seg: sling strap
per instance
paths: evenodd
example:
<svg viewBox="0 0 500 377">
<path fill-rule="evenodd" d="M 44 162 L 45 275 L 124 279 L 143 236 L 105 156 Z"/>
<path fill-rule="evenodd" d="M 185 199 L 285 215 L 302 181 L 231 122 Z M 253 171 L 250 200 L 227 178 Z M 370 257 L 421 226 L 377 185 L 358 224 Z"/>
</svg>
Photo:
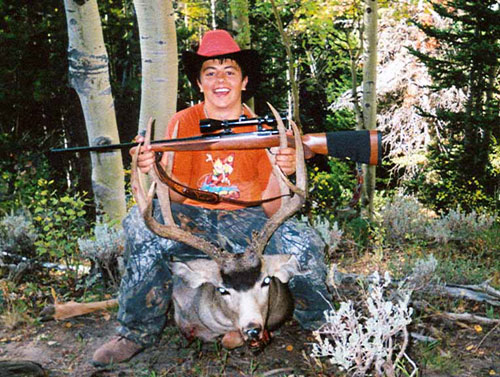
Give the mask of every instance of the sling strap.
<svg viewBox="0 0 500 377">
<path fill-rule="evenodd" d="M 161 182 L 165 184 L 176 193 L 193 200 L 205 203 L 213 204 L 217 204 L 222 202 L 227 203 L 244 206 L 256 206 L 279 199 L 286 196 L 290 196 L 290 194 L 282 195 L 255 201 L 246 201 L 224 197 L 216 193 L 203 190 L 195 189 L 180 183 L 171 178 L 160 163 L 160 157 L 158 153 L 156 156 L 154 167 L 157 174 Z"/>
</svg>

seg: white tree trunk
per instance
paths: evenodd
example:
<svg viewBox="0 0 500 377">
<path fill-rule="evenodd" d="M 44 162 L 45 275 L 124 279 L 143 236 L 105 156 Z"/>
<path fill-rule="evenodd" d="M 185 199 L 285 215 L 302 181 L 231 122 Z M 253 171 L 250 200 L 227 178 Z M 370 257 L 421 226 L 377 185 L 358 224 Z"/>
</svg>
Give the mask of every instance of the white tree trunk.
<svg viewBox="0 0 500 377">
<path fill-rule="evenodd" d="M 171 0 L 134 0 L 139 27 L 142 67 L 141 106 L 140 112 L 139 129 L 144 131 L 150 117 L 156 120 L 154 135 L 154 139 L 160 139 L 164 137 L 166 124 L 176 112 L 177 94 L 178 66 L 177 45 L 174 12 Z"/>
<path fill-rule="evenodd" d="M 230 0 L 231 21 L 232 29 L 239 33 L 235 36 L 236 43 L 237 42 L 241 49 L 249 49 L 251 46 L 251 34 L 249 16 L 249 7 L 248 0 Z M 253 111 L 255 109 L 254 102 L 254 98 L 252 97 L 245 102 Z"/>
<path fill-rule="evenodd" d="M 371 130 L 376 130 L 376 114 L 377 110 L 376 95 L 376 86 L 377 76 L 376 72 L 377 66 L 377 30 L 378 12 L 377 0 L 365 0 L 365 34 L 364 32 L 365 43 L 363 75 L 363 117 L 364 129 Z M 368 214 L 371 219 L 374 211 L 373 206 L 373 201 L 376 175 L 375 166 L 364 166 L 365 179 L 365 183 L 363 187 L 363 204 L 368 207 Z"/>
<path fill-rule="evenodd" d="M 67 22 L 69 42 L 68 52 L 70 84 L 78 94 L 82 107 L 86 125 L 89 145 L 93 145 L 101 143 L 119 143 L 119 138 L 109 77 L 108 58 L 104 42 L 100 18 L 96 0 L 78 1 L 64 0 Z M 92 184 L 99 217 L 103 212 L 113 219 L 121 220 L 126 214 L 123 165 L 120 151 L 104 153 L 92 153 Z"/>
</svg>

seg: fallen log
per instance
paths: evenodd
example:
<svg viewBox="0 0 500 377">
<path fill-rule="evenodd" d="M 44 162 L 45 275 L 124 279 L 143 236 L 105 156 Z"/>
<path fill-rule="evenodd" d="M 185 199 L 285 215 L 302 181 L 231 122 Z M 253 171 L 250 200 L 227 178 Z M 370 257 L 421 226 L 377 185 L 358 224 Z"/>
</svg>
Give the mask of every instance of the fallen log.
<svg viewBox="0 0 500 377">
<path fill-rule="evenodd" d="M 500 319 L 494 319 L 481 316 L 478 316 L 474 314 L 468 313 L 455 313 L 445 312 L 437 314 L 450 320 L 477 323 L 488 325 L 496 325 L 500 324 Z"/>
<path fill-rule="evenodd" d="M 478 302 L 484 302 L 496 307 L 500 306 L 500 292 L 492 287 L 486 282 L 478 285 L 468 285 L 446 284 L 439 285 L 437 284 L 432 284 L 424 290 L 429 293 L 441 296 L 448 296 L 458 298 L 462 298 Z"/>
<path fill-rule="evenodd" d="M 490 279 L 478 285 L 469 285 L 451 284 L 447 283 L 441 284 L 433 282 L 429 278 L 429 283 L 418 288 L 413 291 L 422 291 L 429 294 L 448 297 L 461 298 L 478 302 L 484 302 L 496 307 L 500 306 L 500 291 L 489 285 Z M 366 283 L 370 283 L 373 279 L 372 275 L 367 276 L 359 274 L 347 273 L 342 272 L 337 269 L 336 265 L 333 265 L 329 273 L 328 281 L 330 286 L 337 287 L 344 285 L 351 285 L 359 281 Z M 410 279 L 406 278 L 400 281 L 394 280 L 392 283 L 396 286 L 404 285 Z"/>
<path fill-rule="evenodd" d="M 50 374 L 39 364 L 32 361 L 24 360 L 2 360 L 0 363 L 0 375 L 3 377 L 46 377 Z"/>
</svg>

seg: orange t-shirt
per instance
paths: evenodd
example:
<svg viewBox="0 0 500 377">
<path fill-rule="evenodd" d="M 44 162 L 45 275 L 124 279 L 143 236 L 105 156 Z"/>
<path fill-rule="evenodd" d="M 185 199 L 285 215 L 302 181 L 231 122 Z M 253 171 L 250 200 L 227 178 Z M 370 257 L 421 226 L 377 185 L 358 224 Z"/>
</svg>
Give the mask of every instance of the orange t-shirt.
<svg viewBox="0 0 500 377">
<path fill-rule="evenodd" d="M 272 169 L 271 164 L 265 150 L 261 149 L 253 150 L 190 151 L 176 152 L 174 156 L 173 175 L 179 182 L 193 188 L 217 193 L 221 196 L 247 201 L 253 201 L 262 199 L 262 193 L 267 186 Z M 202 102 L 175 114 L 167 128 L 167 138 L 171 138 L 175 124 L 179 122 L 177 138 L 183 138 L 201 135 L 199 121 L 205 118 Z M 185 204 L 212 209 L 232 210 L 242 208 L 242 206 L 229 203 L 208 204 L 190 199 L 186 199 Z M 246 126 L 233 129 L 235 133 L 256 131 L 256 126 Z M 251 117 L 250 113 L 245 109 L 245 115 Z"/>
</svg>

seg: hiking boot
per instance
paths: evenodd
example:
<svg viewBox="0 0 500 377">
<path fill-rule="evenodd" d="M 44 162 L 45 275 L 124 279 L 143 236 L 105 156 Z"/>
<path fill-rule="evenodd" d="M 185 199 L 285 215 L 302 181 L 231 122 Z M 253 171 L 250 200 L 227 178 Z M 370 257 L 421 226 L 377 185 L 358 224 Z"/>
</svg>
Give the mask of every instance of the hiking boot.
<svg viewBox="0 0 500 377">
<path fill-rule="evenodd" d="M 143 349 L 144 347 L 122 336 L 116 336 L 96 350 L 93 356 L 92 364 L 96 366 L 103 366 L 112 363 L 120 363 L 128 360 Z"/>
</svg>

